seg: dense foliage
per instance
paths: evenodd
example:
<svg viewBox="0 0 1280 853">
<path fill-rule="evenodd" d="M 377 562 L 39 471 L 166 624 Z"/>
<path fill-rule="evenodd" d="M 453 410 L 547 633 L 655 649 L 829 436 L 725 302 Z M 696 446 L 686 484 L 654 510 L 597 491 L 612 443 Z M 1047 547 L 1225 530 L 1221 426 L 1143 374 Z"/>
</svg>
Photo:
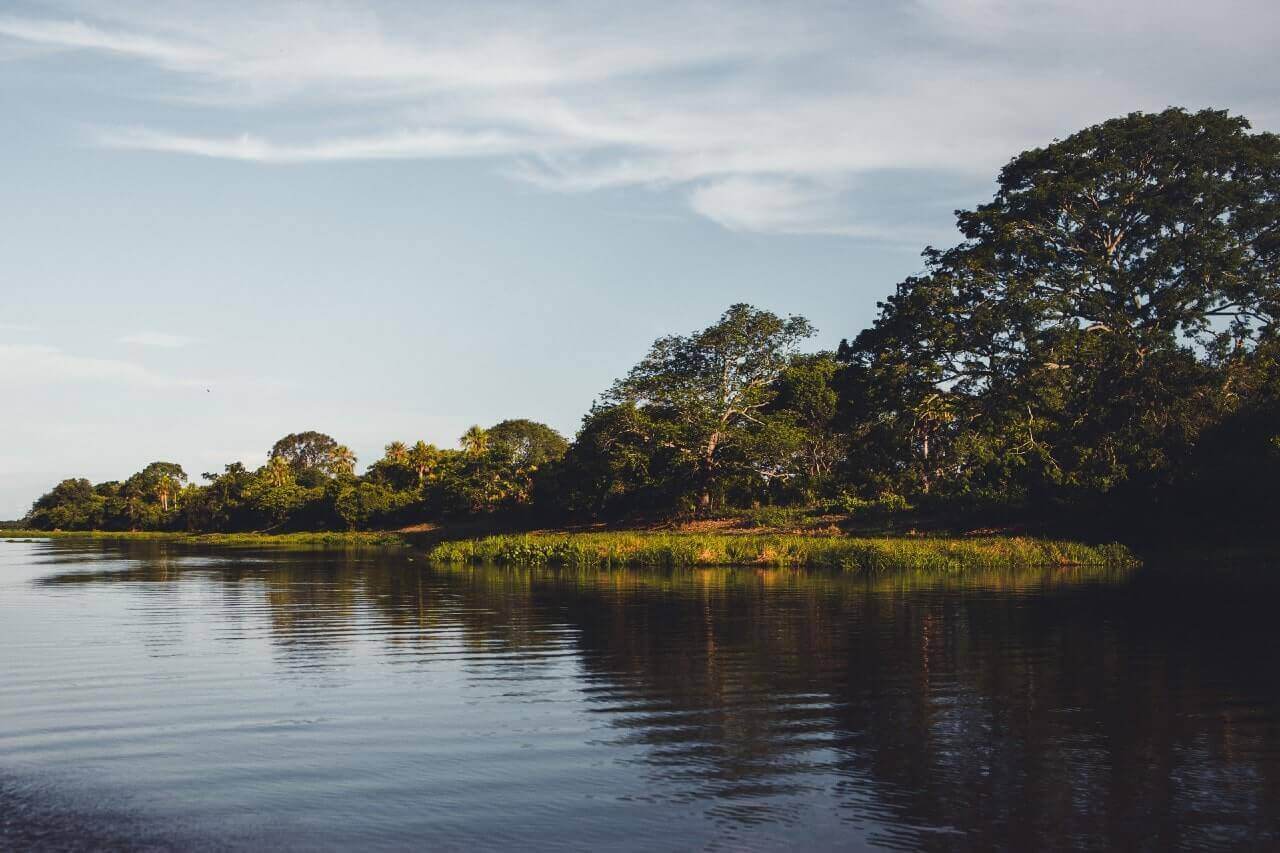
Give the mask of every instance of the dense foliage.
<svg viewBox="0 0 1280 853">
<path fill-rule="evenodd" d="M 528 505 L 538 470 L 562 457 L 569 444 L 545 424 L 512 419 L 487 430 L 474 426 L 463 437 L 460 450 L 440 449 L 421 440 L 411 446 L 393 441 L 363 475 L 355 475 L 355 454 L 326 434 L 311 431 L 285 436 L 272 447 L 265 464 L 253 471 L 239 462 L 227 464 L 222 472 L 202 474 L 204 485 L 186 484 L 187 476 L 176 463 L 154 462 L 125 482 L 94 485 L 83 479 L 67 479 L 36 501 L 25 522 L 38 529 L 241 531 L 309 530 L 385 528 L 427 519 L 466 513 L 494 512 Z"/>
<path fill-rule="evenodd" d="M 1136 114 L 1104 123 L 1015 158 L 1002 172 L 993 202 L 957 216 L 965 240 L 952 250 L 925 252 L 927 271 L 900 284 L 873 326 L 842 347 L 851 431 L 861 438 L 863 458 L 851 470 L 859 485 L 991 503 L 1137 506 L 1166 496 L 1198 471 L 1200 439 L 1226 420 L 1253 419 L 1264 398 L 1250 391 L 1273 384 L 1277 310 L 1280 306 L 1280 137 L 1248 133 L 1246 120 L 1211 110 L 1193 114 L 1171 109 L 1157 115 Z M 1269 453 L 1255 443 L 1256 465 L 1268 465 Z M 1248 468 L 1233 468 L 1228 476 L 1248 480 Z"/>
<path fill-rule="evenodd" d="M 1250 133 L 1247 120 L 1223 112 L 1170 110 L 1111 120 L 1016 157 L 1002 170 L 992 202 L 956 215 L 963 240 L 951 250 L 926 249 L 923 272 L 900 283 L 872 325 L 832 353 L 801 354 L 798 347 L 815 332 L 808 321 L 737 304 L 705 330 L 659 338 L 645 357 L 596 401 L 572 444 L 544 425 L 520 419 L 468 430 L 456 450 L 396 442 L 359 477 L 351 451 L 320 432 L 284 436 L 256 471 L 235 462 L 194 486 L 175 463 L 154 462 L 121 484 L 65 480 L 36 502 L 26 522 L 42 528 L 241 530 L 381 528 L 452 516 L 521 511 L 555 518 L 723 512 L 732 508 L 823 503 L 845 509 L 916 504 L 952 512 L 1048 513 L 1109 518 L 1260 518 L 1280 465 L 1280 136 Z"/>
</svg>

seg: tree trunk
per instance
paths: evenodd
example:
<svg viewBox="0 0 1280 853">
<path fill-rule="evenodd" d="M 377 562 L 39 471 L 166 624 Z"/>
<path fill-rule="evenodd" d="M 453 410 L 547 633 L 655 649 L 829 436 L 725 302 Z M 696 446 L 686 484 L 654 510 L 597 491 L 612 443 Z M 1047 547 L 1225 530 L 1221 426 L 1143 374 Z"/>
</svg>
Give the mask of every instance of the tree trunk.
<svg viewBox="0 0 1280 853">
<path fill-rule="evenodd" d="M 709 438 L 703 455 L 701 476 L 702 485 L 699 500 L 699 510 L 707 514 L 712 508 L 712 499 L 710 487 L 713 479 L 714 456 L 720 437 L 720 432 L 713 432 Z"/>
<path fill-rule="evenodd" d="M 930 492 L 929 447 L 929 438 L 927 430 L 922 437 L 922 451 L 924 463 L 922 471 L 922 491 L 926 494 Z"/>
</svg>

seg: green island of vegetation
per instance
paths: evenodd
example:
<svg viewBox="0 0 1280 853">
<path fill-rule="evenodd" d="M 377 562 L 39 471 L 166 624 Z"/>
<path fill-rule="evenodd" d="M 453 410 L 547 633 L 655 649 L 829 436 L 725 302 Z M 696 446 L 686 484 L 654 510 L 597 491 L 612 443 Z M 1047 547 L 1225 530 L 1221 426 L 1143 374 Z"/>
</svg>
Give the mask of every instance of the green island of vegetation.
<svg viewBox="0 0 1280 853">
<path fill-rule="evenodd" d="M 957 574 L 986 569 L 1095 568 L 1125 568 L 1139 564 L 1130 549 L 1120 544 L 1094 545 L 1027 537 L 858 537 L 831 535 L 739 534 L 680 532 L 626 531 L 622 532 L 540 532 L 496 535 L 450 540 L 420 547 L 427 559 L 440 563 L 563 567 L 576 569 L 748 567 L 825 569 L 864 574 L 911 571 Z M 309 532 L 282 534 L 77 531 L 44 531 L 24 529 L 4 532 L 10 538 L 85 538 L 236 547 L 412 548 L 419 544 L 412 534 L 391 532 Z"/>
<path fill-rule="evenodd" d="M 431 559 L 448 563 L 493 563 L 501 565 L 543 565 L 585 569 L 622 567 L 673 568 L 728 566 L 756 566 L 778 568 L 814 568 L 872 574 L 896 571 L 924 571 L 958 573 L 983 568 L 999 568 L 1071 566 L 1128 567 L 1136 561 L 1130 551 L 1122 545 L 1091 546 L 1078 543 L 1018 537 L 934 538 L 700 534 L 694 533 L 585 533 L 495 536 L 441 543 L 430 551 Z"/>
<path fill-rule="evenodd" d="M 280 438 L 256 470 L 235 461 L 193 483 L 177 463 L 156 460 L 123 481 L 62 480 L 12 526 L 33 530 L 177 535 L 226 544 L 273 541 L 297 544 L 417 544 L 441 560 L 594 566 L 754 564 L 878 569 L 891 564 L 950 571 L 973 565 L 1111 563 L 1133 559 L 1120 546 L 1088 546 L 1060 540 L 1141 542 L 1145 536 L 1209 540 L 1270 533 L 1271 501 L 1280 466 L 1280 136 L 1253 132 L 1243 116 L 1171 109 L 1113 119 L 1014 157 L 1000 172 L 992 201 L 956 215 L 961 239 L 952 249 L 925 249 L 921 272 L 899 283 L 880 304 L 876 321 L 829 352 L 801 351 L 815 330 L 808 320 L 736 303 L 706 329 L 656 339 L 647 355 L 594 402 L 572 442 L 535 420 L 512 419 L 466 431 L 457 449 L 394 441 L 360 474 L 352 451 L 324 433 L 309 430 Z M 1010 535 L 951 536 L 977 530 Z"/>
</svg>

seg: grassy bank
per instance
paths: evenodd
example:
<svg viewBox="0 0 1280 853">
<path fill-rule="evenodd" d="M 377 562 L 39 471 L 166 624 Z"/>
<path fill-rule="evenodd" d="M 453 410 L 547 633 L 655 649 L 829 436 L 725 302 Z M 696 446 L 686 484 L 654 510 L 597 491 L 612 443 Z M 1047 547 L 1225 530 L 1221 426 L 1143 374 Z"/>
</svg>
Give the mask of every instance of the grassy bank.
<svg viewBox="0 0 1280 853">
<path fill-rule="evenodd" d="M 21 529 L 0 531 L 0 539 L 49 538 L 88 539 L 130 541 L 160 541 L 182 543 L 232 546 L 343 547 L 407 547 L 408 543 L 401 534 L 390 532 L 305 532 L 276 534 L 256 533 L 211 533 L 199 534 L 176 532 L 130 531 L 45 531 Z"/>
<path fill-rule="evenodd" d="M 579 568 L 648 567 L 672 568 L 743 565 L 833 569 L 854 572 L 925 571 L 941 573 L 958 573 L 978 569 L 1048 566 L 1127 566 L 1137 562 L 1129 550 L 1118 544 L 1094 546 L 1071 542 L 1016 537 L 1000 538 L 854 538 L 834 536 L 675 534 L 653 533 L 576 533 L 560 534 L 504 535 L 442 543 L 428 553 L 433 560 L 448 563 L 493 563 L 524 566 L 543 565 Z"/>
<path fill-rule="evenodd" d="M 904 571 L 951 574 L 993 569 L 1072 566 L 1121 567 L 1137 563 L 1129 549 L 1117 544 L 1094 546 L 1074 542 L 1022 537 L 947 538 L 943 537 L 850 537 L 837 535 L 737 534 L 685 532 L 578 532 L 488 535 L 447 541 L 427 548 L 430 559 L 449 564 L 497 563 L 501 565 L 585 568 L 681 568 L 731 566 L 826 569 L 873 574 Z M 235 533 L 103 532 L 7 530 L 0 538 L 67 538 L 136 541 L 159 541 L 201 545 L 256 547 L 405 548 L 412 544 L 412 535 L 389 532 Z"/>
</svg>

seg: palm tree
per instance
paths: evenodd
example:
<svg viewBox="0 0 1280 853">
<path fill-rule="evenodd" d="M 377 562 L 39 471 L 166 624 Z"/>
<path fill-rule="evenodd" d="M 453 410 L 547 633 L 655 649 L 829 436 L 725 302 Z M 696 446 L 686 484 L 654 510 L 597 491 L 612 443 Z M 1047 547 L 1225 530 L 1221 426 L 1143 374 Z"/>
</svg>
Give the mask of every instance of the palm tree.
<svg viewBox="0 0 1280 853">
<path fill-rule="evenodd" d="M 407 461 L 408 455 L 408 450 L 405 444 L 399 441 L 394 441 L 385 446 L 385 458 L 396 463 L 403 463 Z"/>
<path fill-rule="evenodd" d="M 469 455 L 477 456 L 486 452 L 489 446 L 489 439 L 487 431 L 477 425 L 472 425 L 460 439 L 461 448 Z"/>
<path fill-rule="evenodd" d="M 353 475 L 357 459 L 354 453 L 345 445 L 339 445 L 331 452 L 330 465 L 334 476 L 344 475 L 348 476 Z"/>
<path fill-rule="evenodd" d="M 166 513 L 170 510 L 170 498 L 176 495 L 179 485 L 175 478 L 168 474 L 162 474 L 157 478 L 155 489 L 157 498 L 159 499 L 163 511 Z"/>
<path fill-rule="evenodd" d="M 160 504 L 163 512 L 168 513 L 171 507 L 171 499 L 176 506 L 176 495 L 187 480 L 187 475 L 177 463 L 158 461 L 149 464 L 131 479 L 134 484 L 134 491 L 148 494 Z"/>
<path fill-rule="evenodd" d="M 439 452 L 434 446 L 418 440 L 409 453 L 409 461 L 417 475 L 419 487 L 421 486 L 427 474 L 434 469 L 438 462 Z"/>
<path fill-rule="evenodd" d="M 292 469 L 288 462 L 281 456 L 273 456 L 269 460 L 266 466 L 267 473 L 272 483 L 277 487 L 285 485 L 292 474 Z"/>
</svg>

